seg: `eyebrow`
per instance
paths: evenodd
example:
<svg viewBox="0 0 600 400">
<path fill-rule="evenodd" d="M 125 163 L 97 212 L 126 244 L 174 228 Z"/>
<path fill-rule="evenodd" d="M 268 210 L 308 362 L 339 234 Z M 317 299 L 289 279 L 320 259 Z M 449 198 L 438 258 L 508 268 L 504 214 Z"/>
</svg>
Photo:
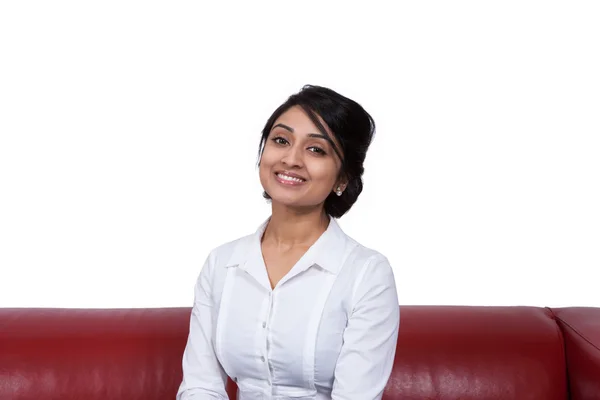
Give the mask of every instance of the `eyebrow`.
<svg viewBox="0 0 600 400">
<path fill-rule="evenodd" d="M 314 138 L 320 138 L 324 139 L 330 143 L 333 144 L 333 143 L 330 137 L 322 134 L 310 133 L 306 136 Z M 278 127 L 280 127 L 292 133 L 294 133 L 294 129 L 282 123 L 277 123 L 279 124 L 274 125 L 272 129 L 272 130 Z"/>
</svg>

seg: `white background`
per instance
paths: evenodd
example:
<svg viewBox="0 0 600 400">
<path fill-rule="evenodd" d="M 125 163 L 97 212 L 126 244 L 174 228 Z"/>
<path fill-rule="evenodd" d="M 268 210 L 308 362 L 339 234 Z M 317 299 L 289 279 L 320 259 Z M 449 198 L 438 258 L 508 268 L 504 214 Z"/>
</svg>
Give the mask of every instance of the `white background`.
<svg viewBox="0 0 600 400">
<path fill-rule="evenodd" d="M 378 132 L 366 160 L 365 189 L 351 212 L 339 221 L 346 234 L 385 254 L 394 266 L 401 304 L 600 306 L 600 15 L 598 2 L 511 1 L 393 2 L 216 2 L 123 1 L 1 2 L 0 13 L 0 306 L 39 307 L 133 307 L 192 306 L 193 284 L 210 249 L 251 232 L 269 215 L 270 206 L 264 201 L 255 164 L 261 128 L 273 110 L 306 82 L 328 86 L 360 102 L 375 118 Z"/>
</svg>

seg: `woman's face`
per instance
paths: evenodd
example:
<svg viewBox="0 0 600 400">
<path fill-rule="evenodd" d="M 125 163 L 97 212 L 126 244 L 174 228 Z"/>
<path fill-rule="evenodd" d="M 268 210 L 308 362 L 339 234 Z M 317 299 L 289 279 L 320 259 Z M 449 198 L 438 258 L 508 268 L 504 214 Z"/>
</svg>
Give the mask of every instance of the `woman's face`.
<svg viewBox="0 0 600 400">
<path fill-rule="evenodd" d="M 304 208 L 322 205 L 327 197 L 336 189 L 339 183 L 338 177 L 341 166 L 341 162 L 327 139 L 321 133 L 301 107 L 295 105 L 281 115 L 275 122 L 266 141 L 260 163 L 259 171 L 261 184 L 271 198 L 273 203 L 279 203 L 287 206 Z M 339 145 L 327 126 L 324 122 L 320 120 L 339 150 Z M 341 189 L 346 189 L 342 184 Z"/>
</svg>

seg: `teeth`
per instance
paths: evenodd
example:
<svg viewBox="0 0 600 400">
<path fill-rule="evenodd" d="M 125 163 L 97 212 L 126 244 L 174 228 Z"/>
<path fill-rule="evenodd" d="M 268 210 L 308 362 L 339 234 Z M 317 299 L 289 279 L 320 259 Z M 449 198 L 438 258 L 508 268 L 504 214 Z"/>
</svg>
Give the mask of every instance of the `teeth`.
<svg viewBox="0 0 600 400">
<path fill-rule="evenodd" d="M 276 175 L 282 179 L 289 181 L 299 182 L 303 182 L 303 180 L 298 178 L 292 177 L 282 174 L 278 174 Z"/>
</svg>

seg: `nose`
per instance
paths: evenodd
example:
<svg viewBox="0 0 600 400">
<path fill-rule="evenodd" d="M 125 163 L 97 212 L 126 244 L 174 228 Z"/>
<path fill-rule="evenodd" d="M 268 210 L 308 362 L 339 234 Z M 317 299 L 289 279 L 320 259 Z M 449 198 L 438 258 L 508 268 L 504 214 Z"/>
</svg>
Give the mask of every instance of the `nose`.
<svg viewBox="0 0 600 400">
<path fill-rule="evenodd" d="M 289 167 L 303 167 L 302 153 L 302 149 L 298 146 L 289 146 L 283 156 L 281 162 Z"/>
</svg>

